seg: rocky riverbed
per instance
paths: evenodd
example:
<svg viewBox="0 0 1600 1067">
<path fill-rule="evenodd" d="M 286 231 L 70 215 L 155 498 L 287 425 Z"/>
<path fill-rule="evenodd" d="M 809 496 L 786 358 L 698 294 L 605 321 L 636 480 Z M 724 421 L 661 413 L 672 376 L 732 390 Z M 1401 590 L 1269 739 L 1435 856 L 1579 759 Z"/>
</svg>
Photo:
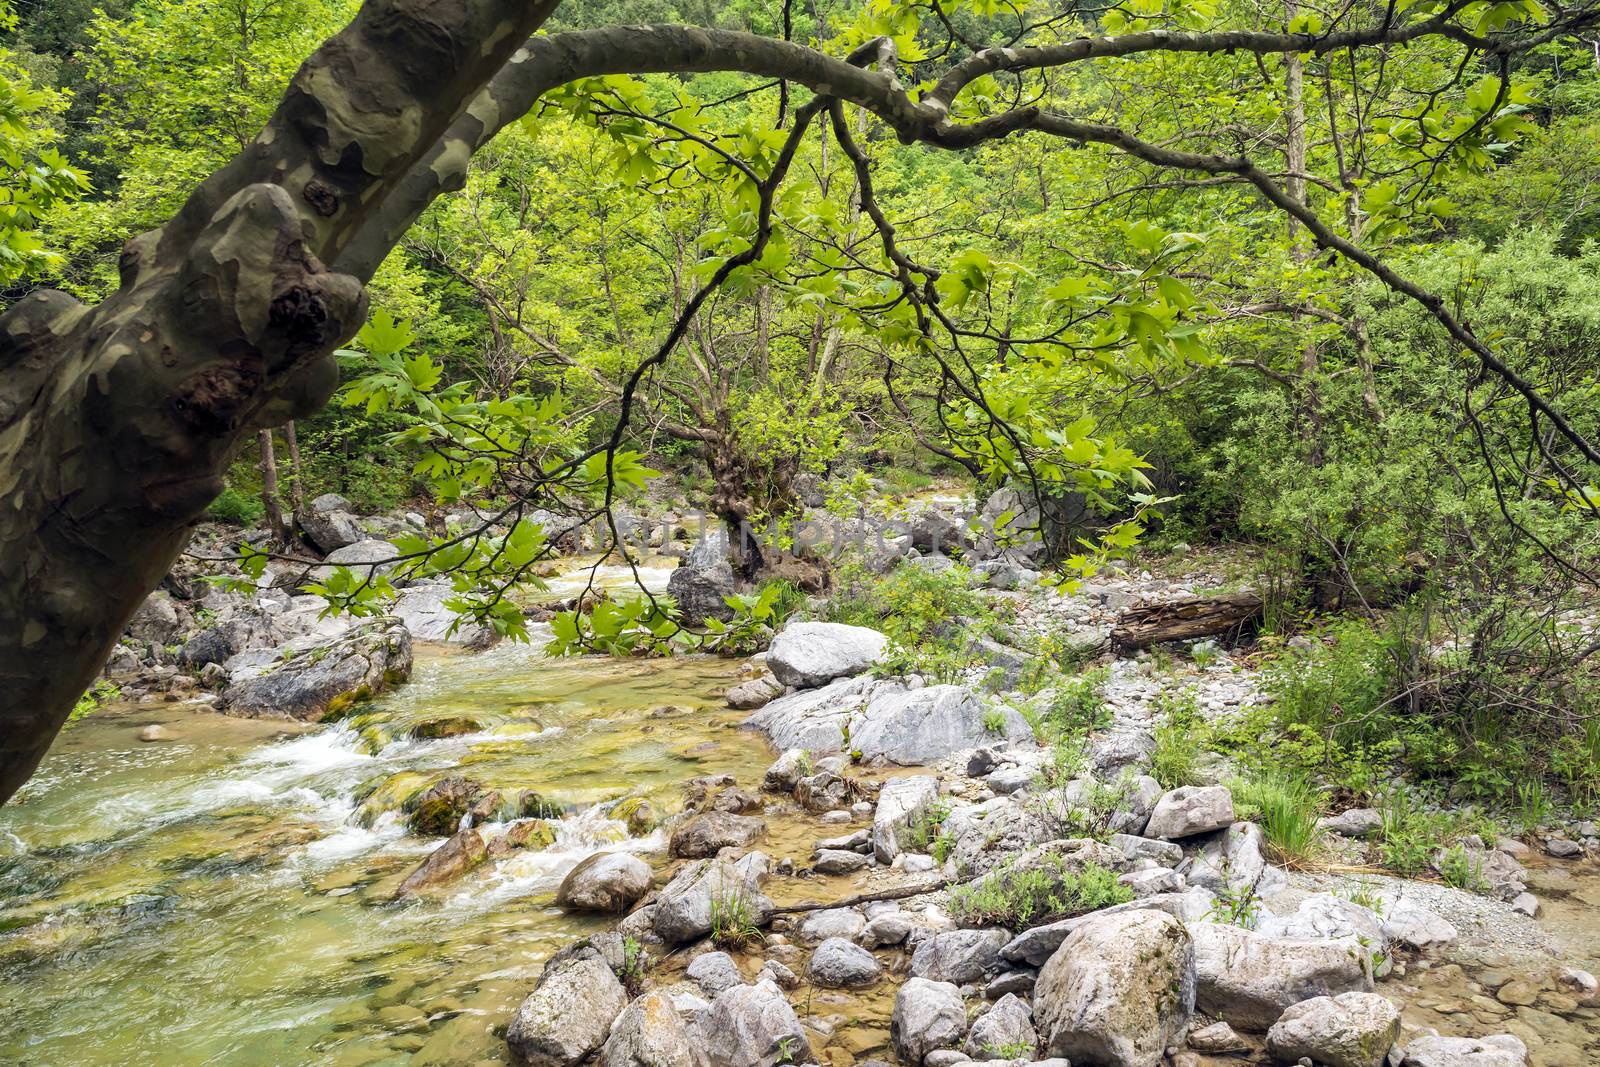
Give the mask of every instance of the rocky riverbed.
<svg viewBox="0 0 1600 1067">
<path fill-rule="evenodd" d="M 1557 826 L 1533 839 L 1465 842 L 1488 882 L 1479 894 L 1383 874 L 1369 854 L 1374 812 L 1336 809 L 1325 822 L 1326 860 L 1305 871 L 1281 868 L 1256 825 L 1238 818 L 1223 757 L 1202 753 L 1196 783 L 1167 790 L 1150 773 L 1157 728 L 1180 690 L 1203 718 L 1224 718 L 1265 699 L 1250 662 L 1214 648 L 1194 659 L 1112 658 L 1104 649 L 1112 620 L 1130 603 L 1181 597 L 1225 582 L 1215 560 L 1102 578 L 1069 595 L 1042 588 L 1027 559 L 1001 556 L 975 569 L 990 599 L 1006 605 L 1013 644 L 986 638 L 953 682 L 876 675 L 885 639 L 865 628 L 794 622 L 755 660 L 556 661 L 447 627 L 438 586 L 406 588 L 393 616 L 368 622 L 321 619 L 321 603 L 268 580 L 255 595 L 153 596 L 112 668 L 126 698 L 72 730 L 16 804 L 0 812 L 0 996 L 19 1007 L 0 1043 L 4 1063 L 702 1065 L 1039 1063 L 1139 1067 L 1311 1062 L 1336 1067 L 1565 1067 L 1600 1060 L 1600 937 L 1591 827 Z M 1031 725 L 1041 695 L 1016 688 L 1028 634 L 1065 634 L 1077 657 L 1104 666 L 1103 715 L 1068 774 Z M 929 550 L 959 524 L 913 520 L 893 551 L 933 570 L 949 563 Z M 360 546 L 364 530 L 329 507 L 327 537 Z M 588 581 L 575 568 L 551 578 L 552 597 L 572 596 Z M 630 582 L 632 570 L 589 558 L 605 581 Z M 675 561 L 663 558 L 645 576 L 664 588 Z"/>
</svg>

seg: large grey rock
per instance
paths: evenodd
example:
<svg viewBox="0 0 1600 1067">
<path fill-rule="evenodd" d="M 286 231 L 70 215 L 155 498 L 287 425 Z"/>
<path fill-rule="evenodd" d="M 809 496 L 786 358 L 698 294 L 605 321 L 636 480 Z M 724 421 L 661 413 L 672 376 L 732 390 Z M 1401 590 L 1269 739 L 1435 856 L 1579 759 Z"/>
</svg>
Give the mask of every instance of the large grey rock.
<svg viewBox="0 0 1600 1067">
<path fill-rule="evenodd" d="M 964 1052 L 974 1060 L 983 1061 L 1019 1058 L 1032 1061 L 1038 1051 L 1038 1036 L 1029 1006 L 1013 993 L 1007 993 L 973 1023 L 964 1046 Z"/>
<path fill-rule="evenodd" d="M 666 993 L 656 990 L 645 994 L 631 1002 L 616 1019 L 600 1052 L 599 1067 L 707 1067 L 697 1039 Z"/>
<path fill-rule="evenodd" d="M 697 939 L 711 932 L 713 901 L 723 905 L 736 904 L 746 909 L 756 925 L 765 925 L 772 915 L 773 904 L 759 889 L 760 878 L 764 869 L 765 857 L 758 853 L 751 853 L 735 863 L 722 860 L 706 860 L 690 864 L 663 887 L 657 896 L 652 917 L 652 926 L 656 934 L 669 944 L 679 944 Z"/>
<path fill-rule="evenodd" d="M 837 678 L 859 675 L 871 668 L 881 657 L 887 643 L 886 635 L 868 628 L 828 622 L 799 622 L 790 624 L 773 639 L 767 655 L 767 667 L 782 685 L 809 688 L 825 685 Z"/>
<path fill-rule="evenodd" d="M 127 635 L 136 641 L 158 648 L 169 643 L 178 631 L 180 622 L 176 606 L 170 594 L 162 589 L 150 593 L 135 611 L 126 628 Z"/>
<path fill-rule="evenodd" d="M 281 717 L 315 721 L 340 714 L 359 701 L 370 699 L 409 678 L 412 665 L 411 637 L 398 619 L 379 618 L 362 624 L 330 642 L 303 649 L 254 676 L 230 683 L 224 694 L 224 709 L 230 714 L 247 717 Z"/>
<path fill-rule="evenodd" d="M 1174 840 L 1227 828 L 1235 821 L 1231 792 L 1224 786 L 1184 786 L 1169 791 L 1157 801 L 1144 831 L 1146 837 Z"/>
<path fill-rule="evenodd" d="M 1196 1002 L 1196 977 L 1193 942 L 1183 923 L 1162 911 L 1134 911 L 1097 917 L 1077 928 L 1041 970 L 1034 991 L 1035 1015 L 1047 1054 L 1106 1067 L 1158 1067 L 1166 1047 L 1180 1040 Z"/>
<path fill-rule="evenodd" d="M 897 765 L 922 765 L 995 740 L 986 723 L 986 707 L 971 691 L 965 687 L 947 684 L 876 696 L 849 723 L 850 748 L 867 760 L 881 759 Z M 1017 711 L 1001 707 L 1002 735 L 1007 739 L 1031 737 L 1032 729 Z"/>
<path fill-rule="evenodd" d="M 1351 992 L 1332 997 L 1318 997 L 1289 1006 L 1269 1031 L 1267 1041 L 1269 1051 L 1280 1061 L 1292 1062 L 1306 1056 L 1327 1067 L 1382 1067 L 1400 1030 L 1401 1018 L 1399 1010 L 1386 998 L 1375 993 Z"/>
<path fill-rule="evenodd" d="M 853 873 L 862 869 L 868 865 L 869 859 L 866 855 L 852 850 L 822 849 L 817 852 L 812 869 L 817 873 L 827 875 L 836 875 Z"/>
<path fill-rule="evenodd" d="M 696 815 L 685 821 L 674 830 L 669 841 L 669 854 L 677 857 L 698 858 L 714 856 L 724 848 L 745 848 L 766 834 L 766 823 L 761 818 L 714 810 Z"/>
<path fill-rule="evenodd" d="M 681 563 L 669 576 L 667 592 L 674 600 L 685 621 L 691 625 L 696 625 L 709 618 L 728 621 L 735 613 L 725 600 L 737 591 L 737 578 L 728 559 L 728 539 L 725 530 L 718 525 L 708 528 Z"/>
<path fill-rule="evenodd" d="M 1454 942 L 1458 935 L 1456 928 L 1449 922 L 1431 910 L 1403 895 L 1383 894 L 1380 901 L 1383 935 L 1389 942 L 1421 951 L 1440 948 Z"/>
<path fill-rule="evenodd" d="M 350 511 L 348 502 L 332 494 L 325 494 L 312 502 L 310 506 L 296 514 L 296 519 L 307 541 L 320 552 L 325 555 L 360 541 L 365 535 L 355 515 Z"/>
<path fill-rule="evenodd" d="M 391 573 L 397 565 L 394 561 L 401 553 L 393 543 L 375 538 L 365 538 L 335 549 L 326 555 L 323 565 L 311 569 L 311 578 L 316 581 L 322 581 L 332 576 L 336 567 L 348 567 L 358 579 Z"/>
<path fill-rule="evenodd" d="M 930 1051 L 958 1047 L 967 1030 L 967 1018 L 959 989 L 952 983 L 912 977 L 902 985 L 897 993 L 891 1020 L 891 1038 L 902 1063 L 910 1065 L 920 1065 Z"/>
<path fill-rule="evenodd" d="M 446 605 L 446 600 L 455 595 L 449 583 L 429 583 L 413 584 L 400 591 L 390 613 L 400 619 L 415 640 L 456 644 L 476 649 L 487 648 L 499 639 L 493 627 L 465 619 Z"/>
<path fill-rule="evenodd" d="M 1001 954 L 1004 960 L 1041 967 L 1079 927 L 1100 917 L 1136 911 L 1162 911 L 1186 922 L 1197 922 L 1205 917 L 1209 909 L 1210 895 L 1204 890 L 1192 888 L 1184 893 L 1159 894 L 1108 907 L 1095 912 L 1058 921 L 1026 930 L 1002 947 Z"/>
<path fill-rule="evenodd" d="M 788 793 L 792 791 L 801 778 L 811 773 L 813 769 L 810 753 L 803 749 L 790 749 L 783 752 L 778 759 L 765 772 L 762 789 L 778 793 Z"/>
<path fill-rule="evenodd" d="M 1403 1067 L 1527 1067 L 1527 1048 L 1519 1038 L 1509 1034 L 1496 1034 L 1477 1039 L 1448 1036 L 1427 1036 L 1416 1039 L 1405 1047 Z"/>
<path fill-rule="evenodd" d="M 1353 938 L 1328 941 L 1280 938 L 1222 924 L 1202 923 L 1193 926 L 1199 1008 L 1242 1029 L 1261 1031 L 1268 1030 L 1288 1006 L 1315 997 L 1351 992 L 1370 992 L 1373 988 L 1371 950 Z"/>
<path fill-rule="evenodd" d="M 1283 876 L 1277 869 L 1269 866 L 1264 835 L 1255 823 L 1241 822 L 1215 833 L 1205 843 L 1189 865 L 1180 868 L 1188 882 L 1219 892 L 1230 890 L 1236 893 L 1254 889 L 1258 896 L 1266 896 L 1282 884 Z"/>
<path fill-rule="evenodd" d="M 615 1020 L 628 1004 L 625 991 L 607 963 L 596 953 L 568 959 L 546 970 L 537 987 L 519 1006 L 507 1030 L 506 1040 L 515 1062 L 523 1067 L 574 1067 L 605 1044 Z"/>
<path fill-rule="evenodd" d="M 881 693 L 900 692 L 904 687 L 897 682 L 860 676 L 839 679 L 821 688 L 801 691 L 772 700 L 746 719 L 742 725 L 763 732 L 779 750 L 804 750 L 811 753 L 841 752 L 852 717 L 862 711 L 873 697 Z"/>
<path fill-rule="evenodd" d="M 1001 929 L 975 930 L 964 929 L 937 933 L 923 940 L 912 955 L 911 974 L 934 981 L 966 984 L 988 977 L 1002 969 L 1001 948 L 1011 940 L 1010 932 Z"/>
<path fill-rule="evenodd" d="M 735 986 L 717 996 L 697 1026 L 708 1060 L 717 1067 L 775 1067 L 780 1064 L 816 1063 L 816 1057 L 801 1023 L 780 989 L 771 979 L 765 978 L 755 984 Z"/>
<path fill-rule="evenodd" d="M 849 940 L 833 937 L 823 941 L 814 951 L 806 969 L 807 976 L 814 985 L 825 988 L 840 988 L 861 989 L 875 984 L 882 978 L 883 968 L 871 952 Z"/>
<path fill-rule="evenodd" d="M 1330 893 L 1317 893 L 1303 899 L 1293 913 L 1284 916 L 1270 915 L 1263 917 L 1256 927 L 1258 933 L 1271 936 L 1309 940 L 1329 940 L 1341 938 L 1353 938 L 1368 946 L 1374 952 L 1383 952 L 1389 942 L 1384 933 L 1382 920 L 1371 909 Z"/>
<path fill-rule="evenodd" d="M 572 869 L 563 880 L 556 895 L 557 906 L 573 910 L 623 913 L 649 891 L 652 875 L 651 868 L 645 861 L 629 853 L 609 852 L 589 856 Z"/>
<path fill-rule="evenodd" d="M 891 863 L 903 850 L 903 840 L 909 828 L 929 817 L 929 809 L 939 799 L 938 779 L 930 775 L 918 775 L 910 777 L 890 779 L 881 788 L 874 814 L 871 839 L 874 854 L 880 863 Z"/>
</svg>

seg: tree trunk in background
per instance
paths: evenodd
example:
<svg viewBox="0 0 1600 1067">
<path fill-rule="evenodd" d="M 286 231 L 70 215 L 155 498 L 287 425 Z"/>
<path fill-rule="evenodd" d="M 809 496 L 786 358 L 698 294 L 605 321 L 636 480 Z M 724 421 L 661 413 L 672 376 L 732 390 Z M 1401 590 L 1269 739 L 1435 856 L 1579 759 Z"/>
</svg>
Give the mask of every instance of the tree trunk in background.
<svg viewBox="0 0 1600 1067">
<path fill-rule="evenodd" d="M 265 509 L 266 519 L 271 538 L 280 545 L 287 545 L 290 539 L 278 493 L 278 472 L 272 430 L 263 428 L 258 434 L 260 456 L 259 467 L 262 478 L 261 499 Z"/>
<path fill-rule="evenodd" d="M 297 513 L 303 512 L 305 506 L 304 502 L 300 452 L 298 444 L 296 420 L 291 419 L 285 423 L 284 430 L 290 467 L 290 498 L 293 509 Z"/>
<path fill-rule="evenodd" d="M 332 350 L 355 333 L 366 316 L 365 272 L 340 273 L 327 269 L 463 115 L 463 110 L 555 7 L 554 0 L 368 0 L 353 21 L 304 63 L 263 133 L 236 158 L 203 182 L 166 226 L 130 240 L 120 262 L 120 289 L 95 307 L 58 292 L 33 293 L 0 316 L 0 802 L 7 801 L 28 778 L 146 596 L 166 575 L 242 444 L 258 432 L 320 409 L 338 382 Z"/>
</svg>

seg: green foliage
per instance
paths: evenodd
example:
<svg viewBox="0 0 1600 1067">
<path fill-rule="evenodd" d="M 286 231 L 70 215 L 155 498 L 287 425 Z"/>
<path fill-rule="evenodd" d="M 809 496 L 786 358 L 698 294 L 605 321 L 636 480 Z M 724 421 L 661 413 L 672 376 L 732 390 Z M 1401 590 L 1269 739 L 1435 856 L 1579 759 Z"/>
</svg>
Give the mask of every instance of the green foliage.
<svg viewBox="0 0 1600 1067">
<path fill-rule="evenodd" d="M 1035 731 L 1042 740 L 1051 741 L 1064 738 L 1081 737 L 1108 724 L 1111 715 L 1104 702 L 1103 688 L 1109 677 L 1109 670 L 1103 667 L 1083 672 L 1075 677 L 1057 682 L 1042 705 L 1037 702 L 1033 705 Z"/>
<path fill-rule="evenodd" d="M 259 497 L 229 486 L 208 506 L 207 511 L 209 517 L 216 521 L 247 528 L 255 525 L 263 520 L 266 508 Z"/>
<path fill-rule="evenodd" d="M 1154 731 L 1155 749 L 1152 756 L 1151 774 L 1166 789 L 1199 784 L 1196 763 L 1210 732 L 1190 693 L 1176 700 L 1164 693 L 1157 698 L 1156 708 L 1159 719 Z"/>
<path fill-rule="evenodd" d="M 1054 853 L 1044 852 L 1036 856 L 1007 858 L 993 873 L 949 891 L 948 908 L 954 921 L 966 927 L 1000 926 L 1012 929 L 1024 929 L 1133 900 L 1132 890 L 1118 882 L 1116 873 L 1091 862 L 1077 868 Z"/>
<path fill-rule="evenodd" d="M 1482 873 L 1482 860 L 1472 856 L 1459 843 L 1445 850 L 1439 857 L 1438 868 L 1441 876 L 1446 883 L 1458 889 L 1475 892 L 1485 889 L 1487 885 Z"/>
<path fill-rule="evenodd" d="M 764 941 L 753 902 L 743 887 L 732 887 L 713 894 L 710 904 L 711 931 L 709 935 L 712 942 L 721 948 L 739 950 Z"/>
<path fill-rule="evenodd" d="M 890 643 L 874 672 L 886 676 L 918 674 L 931 681 L 952 682 L 976 661 L 968 646 L 968 633 L 983 632 L 999 623 L 988 600 L 970 584 L 970 573 L 960 565 L 938 573 L 908 562 L 879 577 L 858 564 L 847 564 L 840 569 L 835 593 L 827 609 L 827 621 L 866 626 L 885 633 Z"/>
<path fill-rule="evenodd" d="M 100 679 L 85 693 L 79 697 L 69 715 L 68 723 L 75 723 L 98 711 L 107 704 L 120 700 L 122 695 L 119 687 L 105 679 Z"/>
<path fill-rule="evenodd" d="M 1322 835 L 1316 823 L 1323 812 L 1321 794 L 1306 778 L 1291 774 L 1258 772 L 1250 778 L 1231 782 L 1237 817 L 1258 822 L 1266 840 L 1282 863 L 1292 867 L 1303 866 L 1317 859 L 1323 850 Z"/>
</svg>

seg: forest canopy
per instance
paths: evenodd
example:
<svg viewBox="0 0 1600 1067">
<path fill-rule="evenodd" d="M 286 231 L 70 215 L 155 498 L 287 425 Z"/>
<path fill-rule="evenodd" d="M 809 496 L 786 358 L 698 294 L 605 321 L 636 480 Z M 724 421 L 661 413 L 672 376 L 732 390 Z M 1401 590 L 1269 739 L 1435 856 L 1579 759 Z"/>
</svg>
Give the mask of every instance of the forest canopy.
<svg viewBox="0 0 1600 1067">
<path fill-rule="evenodd" d="M 1590 580 L 1595 518 L 1599 92 L 1595 9 L 1524 1 L 1341 5 L 1135 1 L 1107 7 L 971 0 L 768 3 L 564 2 L 515 16 L 540 31 L 496 69 L 462 68 L 433 91 L 420 141 L 347 144 L 367 157 L 354 178 L 299 107 L 356 127 L 317 80 L 390 5 L 279 0 L 66 0 L 16 5 L 4 50 L 5 279 L 12 307 L 115 307 L 174 240 L 189 240 L 254 168 L 297 186 L 287 210 L 304 224 L 318 323 L 237 412 L 184 416 L 215 440 L 181 463 L 209 474 L 162 511 L 148 575 L 157 575 L 195 510 L 267 533 L 243 548 L 247 574 L 297 553 L 296 505 L 329 490 L 376 510 L 419 499 L 478 507 L 482 526 L 398 543 L 406 573 L 454 575 L 457 609 L 517 636 L 525 627 L 514 593 L 551 553 L 550 515 L 595 522 L 619 536 L 618 510 L 669 472 L 685 503 L 760 530 L 781 556 L 805 485 L 865 468 L 961 474 L 982 494 L 1019 486 L 1065 577 L 1085 576 L 1141 541 L 1244 540 L 1271 550 L 1301 610 L 1392 602 L 1427 585 L 1484 641 L 1549 647 L 1552 622 L 1507 621 L 1515 591 Z M 319 590 L 346 611 L 380 612 L 394 588 L 372 568 L 337 571 Z M 398 29 L 383 60 L 409 76 L 432 52 L 406 52 Z M 271 162 L 290 125 L 311 163 Z M 1068 531 L 1047 518 L 1065 502 L 1095 518 Z M 682 628 L 653 614 L 626 621 L 659 636 Z M 496 16 L 467 4 L 462 42 Z M 576 615 L 566 631 L 575 646 L 597 638 Z M 329 364 L 309 360 L 341 344 L 337 387 Z"/>
</svg>

